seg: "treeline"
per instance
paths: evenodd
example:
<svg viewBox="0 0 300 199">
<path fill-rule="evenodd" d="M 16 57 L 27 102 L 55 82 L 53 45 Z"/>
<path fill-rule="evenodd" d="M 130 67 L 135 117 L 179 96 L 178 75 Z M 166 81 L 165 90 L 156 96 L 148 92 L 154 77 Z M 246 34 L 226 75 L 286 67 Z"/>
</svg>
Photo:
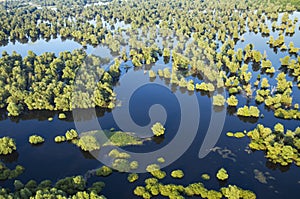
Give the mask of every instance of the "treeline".
<svg viewBox="0 0 300 199">
<path fill-rule="evenodd" d="M 73 176 L 71 177 L 67 177 L 59 180 L 53 185 L 50 180 L 44 180 L 38 184 L 35 180 L 31 180 L 24 184 L 19 180 L 15 180 L 13 186 L 14 184 L 14 190 L 12 191 L 8 189 L 4 188 L 0 188 L 0 197 L 8 199 L 19 198 L 34 198 L 38 199 L 49 198 L 74 199 L 79 198 L 88 198 L 103 199 L 107 198 L 99 194 L 105 185 L 105 183 L 99 181 L 94 183 L 90 186 L 87 186 L 87 183 L 83 176 Z"/>
<path fill-rule="evenodd" d="M 4 51 L 0 60 L 0 108 L 6 108 L 10 116 L 17 116 L 25 110 L 57 110 L 68 111 L 74 108 L 89 108 L 95 106 L 112 108 L 114 105 L 115 95 L 113 92 L 113 83 L 119 76 L 119 65 L 114 64 L 108 71 L 104 71 L 100 66 L 108 61 L 107 60 L 92 56 L 87 56 L 85 52 L 81 50 L 77 50 L 73 52 L 61 52 L 57 58 L 53 53 L 45 53 L 38 56 L 29 50 L 27 57 L 23 58 L 15 52 L 10 55 Z M 72 96 L 75 103 L 72 105 Z M 78 89 L 75 92 L 74 88 Z"/>
</svg>

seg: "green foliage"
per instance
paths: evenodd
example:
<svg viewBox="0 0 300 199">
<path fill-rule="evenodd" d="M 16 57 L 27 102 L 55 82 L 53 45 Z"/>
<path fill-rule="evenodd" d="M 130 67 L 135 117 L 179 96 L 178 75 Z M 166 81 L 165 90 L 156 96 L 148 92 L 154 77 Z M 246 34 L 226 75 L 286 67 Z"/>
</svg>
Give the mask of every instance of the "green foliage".
<svg viewBox="0 0 300 199">
<path fill-rule="evenodd" d="M 116 149 L 114 149 L 110 151 L 108 155 L 109 156 L 113 158 L 122 158 L 126 159 L 130 158 L 130 154 L 129 154 L 125 152 L 120 152 Z"/>
<path fill-rule="evenodd" d="M 247 135 L 251 140 L 249 147 L 254 150 L 262 150 L 266 151 L 266 158 L 267 158 L 274 163 L 278 163 L 284 166 L 286 166 L 294 161 L 297 166 L 300 166 L 300 155 L 299 151 L 300 147 L 300 139 L 297 137 L 300 132 L 300 128 L 298 128 L 294 131 L 288 130 L 284 134 L 284 126 L 278 122 L 274 127 L 274 130 L 270 129 L 260 124 L 258 124 L 256 128 L 248 132 Z"/>
<path fill-rule="evenodd" d="M 54 140 L 57 144 L 58 143 L 66 141 L 66 140 L 65 136 L 56 136 Z"/>
<path fill-rule="evenodd" d="M 233 137 L 234 135 L 234 133 L 230 132 L 228 132 L 225 134 L 229 137 Z"/>
<path fill-rule="evenodd" d="M 162 157 L 160 157 L 156 160 L 160 163 L 164 163 L 165 161 L 166 160 Z"/>
<path fill-rule="evenodd" d="M 281 65 L 284 66 L 288 66 L 289 65 L 290 57 L 291 56 L 285 56 L 284 58 L 280 58 Z"/>
<path fill-rule="evenodd" d="M 261 51 L 257 51 L 253 50 L 252 53 L 253 58 L 255 62 L 260 62 L 262 58 L 262 56 L 260 52 Z"/>
<path fill-rule="evenodd" d="M 196 89 L 209 92 L 213 92 L 215 89 L 214 85 L 211 83 L 207 83 L 203 82 L 199 84 L 197 82 L 196 86 Z"/>
<path fill-rule="evenodd" d="M 78 138 L 78 134 L 76 130 L 72 129 L 68 130 L 65 134 L 65 136 L 66 140 L 70 141 Z"/>
<path fill-rule="evenodd" d="M 151 78 L 155 78 L 156 76 L 155 72 L 153 70 L 149 70 L 149 77 Z"/>
<path fill-rule="evenodd" d="M 244 133 L 240 132 L 236 132 L 234 135 L 234 137 L 238 138 L 242 138 L 246 135 Z"/>
<path fill-rule="evenodd" d="M 162 179 L 166 177 L 166 172 L 160 170 L 160 169 L 159 165 L 155 164 L 150 164 L 152 165 L 148 165 L 146 169 L 148 172 L 156 178 L 158 179 Z"/>
<path fill-rule="evenodd" d="M 57 182 L 55 185 L 56 188 L 61 190 L 67 193 L 68 194 L 75 194 L 79 191 L 84 191 L 86 187 L 86 182 L 82 176 L 74 176 L 72 177 L 67 177 L 58 181 Z"/>
<path fill-rule="evenodd" d="M 210 176 L 207 174 L 202 174 L 201 177 L 203 180 L 210 180 Z"/>
<path fill-rule="evenodd" d="M 116 146 L 121 146 L 138 145 L 142 145 L 144 142 L 145 141 L 138 137 L 133 135 L 133 133 L 117 131 L 115 132 L 105 132 L 105 134 L 109 139 L 105 144 L 104 142 L 103 146 L 107 146 L 109 145 Z M 147 140 L 146 138 L 145 140 Z"/>
<path fill-rule="evenodd" d="M 45 141 L 43 137 L 37 135 L 33 135 L 29 137 L 29 143 L 32 144 L 39 144 L 44 142 Z"/>
<path fill-rule="evenodd" d="M 5 155 L 10 154 L 18 148 L 16 148 L 16 144 L 14 140 L 15 139 L 13 139 L 9 137 L 4 137 L 0 138 L 0 155 Z"/>
<path fill-rule="evenodd" d="M 278 123 L 274 126 L 274 128 L 275 132 L 284 133 L 284 126 L 282 124 Z"/>
<path fill-rule="evenodd" d="M 131 161 L 129 165 L 131 170 L 133 170 L 137 169 L 139 165 L 137 161 L 132 161 L 132 163 Z"/>
<path fill-rule="evenodd" d="M 258 117 L 260 116 L 260 112 L 258 108 L 253 106 L 247 107 L 249 106 L 245 106 L 240 108 L 239 108 L 237 112 L 238 117 L 239 116 L 248 117 Z"/>
<path fill-rule="evenodd" d="M 228 97 L 226 101 L 229 106 L 237 106 L 238 104 L 238 99 L 233 95 L 232 94 L 229 98 Z"/>
<path fill-rule="evenodd" d="M 226 100 L 225 99 L 223 95 L 218 94 L 214 96 L 213 97 L 213 105 L 216 106 L 224 106 Z"/>
<path fill-rule="evenodd" d="M 84 151 L 89 151 L 98 150 L 100 149 L 100 145 L 95 137 L 91 135 L 83 135 L 85 136 L 81 136 L 79 140 L 77 145 Z"/>
<path fill-rule="evenodd" d="M 171 172 L 171 176 L 174 178 L 183 178 L 184 176 L 184 174 L 182 170 L 175 170 Z"/>
<path fill-rule="evenodd" d="M 134 173 L 130 173 L 132 174 L 129 174 L 127 180 L 128 178 L 128 181 L 132 183 L 133 182 L 137 181 L 138 179 L 138 174 Z"/>
<path fill-rule="evenodd" d="M 131 168 L 130 166 L 130 162 L 126 159 L 116 159 L 113 161 L 112 168 L 120 172 L 129 172 Z"/>
<path fill-rule="evenodd" d="M 97 176 L 101 176 L 105 177 L 110 175 L 112 173 L 112 169 L 106 166 L 104 166 L 100 167 L 100 168 L 96 170 L 96 174 Z"/>
<path fill-rule="evenodd" d="M 223 168 L 222 168 L 219 170 L 218 171 L 216 175 L 216 177 L 220 180 L 224 180 L 228 179 L 229 175 L 228 175 L 226 170 Z"/>
<path fill-rule="evenodd" d="M 58 118 L 61 119 L 66 119 L 66 115 L 63 113 L 59 113 Z"/>
<path fill-rule="evenodd" d="M 7 167 L 4 163 L 0 162 L 0 180 L 4 180 L 17 178 L 17 177 L 23 173 L 25 169 L 23 169 L 25 168 L 19 165 L 16 166 L 14 170 L 13 168 L 12 170 Z"/>
<path fill-rule="evenodd" d="M 10 102 L 7 107 L 8 115 L 11 116 L 18 116 L 22 113 L 23 109 L 23 108 L 22 104 L 17 104 L 13 102 Z"/>
<path fill-rule="evenodd" d="M 266 68 L 267 69 L 272 67 L 272 62 L 269 60 L 262 60 L 262 68 Z"/>
<path fill-rule="evenodd" d="M 252 192 L 248 190 L 244 190 L 240 188 L 235 185 L 228 185 L 230 186 L 221 188 L 221 191 L 224 196 L 229 199 L 242 198 L 252 199 L 256 199 L 256 195 Z"/>
<path fill-rule="evenodd" d="M 189 80 L 191 81 L 188 81 L 187 86 L 187 90 L 190 91 L 194 91 L 195 88 L 193 80 Z"/>
<path fill-rule="evenodd" d="M 261 82 L 261 87 L 262 89 L 266 89 L 270 87 L 269 82 L 268 84 L 268 79 L 267 78 L 263 78 Z"/>
<path fill-rule="evenodd" d="M 103 182 L 97 182 L 93 183 L 91 187 L 88 188 L 88 189 L 89 192 L 98 193 L 96 194 L 100 193 L 105 186 L 105 183 Z"/>
<path fill-rule="evenodd" d="M 151 128 L 152 131 L 155 136 L 159 136 L 164 135 L 165 129 L 162 124 L 161 124 L 158 122 L 154 124 Z"/>
</svg>

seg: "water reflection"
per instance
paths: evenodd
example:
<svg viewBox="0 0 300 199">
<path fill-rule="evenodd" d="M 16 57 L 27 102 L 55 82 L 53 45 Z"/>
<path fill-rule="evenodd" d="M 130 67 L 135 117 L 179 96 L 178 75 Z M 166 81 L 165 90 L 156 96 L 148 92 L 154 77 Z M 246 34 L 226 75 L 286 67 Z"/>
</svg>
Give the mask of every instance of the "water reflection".
<svg viewBox="0 0 300 199">
<path fill-rule="evenodd" d="M 238 116 L 238 118 L 242 121 L 246 123 L 250 123 L 254 124 L 258 122 L 259 118 L 249 117 Z"/>
<path fill-rule="evenodd" d="M 285 172 L 289 171 L 291 166 L 291 164 L 287 165 L 288 166 L 283 166 L 279 164 L 275 164 L 269 161 L 266 161 L 265 166 L 270 169 L 272 170 L 276 170 L 278 169 L 282 172 L 284 173 Z"/>
<path fill-rule="evenodd" d="M 5 163 L 10 163 L 17 162 L 19 155 L 20 154 L 16 151 L 13 152 L 13 153 L 6 155 L 0 155 L 0 160 L 4 162 Z"/>
</svg>

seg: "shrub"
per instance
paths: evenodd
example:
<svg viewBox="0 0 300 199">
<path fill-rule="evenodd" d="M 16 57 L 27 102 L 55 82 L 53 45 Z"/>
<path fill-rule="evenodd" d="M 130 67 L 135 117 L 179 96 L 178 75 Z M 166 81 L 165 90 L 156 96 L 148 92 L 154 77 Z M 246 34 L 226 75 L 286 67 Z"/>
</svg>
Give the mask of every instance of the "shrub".
<svg viewBox="0 0 300 199">
<path fill-rule="evenodd" d="M 230 106 L 237 106 L 238 104 L 238 99 L 233 95 L 231 95 L 227 100 L 227 104 Z"/>
<path fill-rule="evenodd" d="M 69 194 L 74 194 L 78 192 L 78 191 L 82 191 L 84 190 L 86 186 L 86 182 L 82 176 L 75 176 L 73 177 L 67 177 L 58 181 L 55 185 L 56 188 L 61 190 Z"/>
<path fill-rule="evenodd" d="M 56 143 L 58 143 L 66 141 L 66 138 L 63 136 L 56 136 L 54 140 L 55 140 Z"/>
<path fill-rule="evenodd" d="M 110 175 L 112 173 L 112 169 L 106 166 L 104 166 L 100 167 L 100 168 L 96 170 L 96 174 L 97 176 L 101 176 L 105 177 Z"/>
<path fill-rule="evenodd" d="M 155 72 L 153 70 L 149 70 L 149 77 L 151 78 L 155 78 L 156 76 Z"/>
<path fill-rule="evenodd" d="M 138 174 L 134 173 L 130 173 L 132 174 L 129 174 L 127 180 L 128 178 L 128 181 L 132 183 L 133 182 L 137 181 L 138 179 Z"/>
<path fill-rule="evenodd" d="M 156 160 L 160 163 L 164 163 L 165 161 L 166 160 L 162 157 L 161 157 Z"/>
<path fill-rule="evenodd" d="M 9 137 L 3 137 L 1 138 L 0 139 L 0 155 L 6 155 L 11 153 L 16 150 L 16 144 L 14 140 L 15 139 L 13 139 Z"/>
<path fill-rule="evenodd" d="M 171 176 L 174 178 L 183 178 L 184 176 L 184 174 L 182 170 L 175 170 L 171 172 Z"/>
<path fill-rule="evenodd" d="M 66 115 L 63 113 L 59 113 L 58 118 L 61 119 L 66 119 Z"/>
<path fill-rule="evenodd" d="M 248 107 L 249 106 L 245 106 L 240 108 L 239 108 L 237 112 L 238 117 L 239 116 L 250 117 L 259 117 L 260 113 L 259 109 L 256 107 L 252 106 Z"/>
<path fill-rule="evenodd" d="M 37 135 L 33 135 L 29 137 L 29 143 L 32 144 L 39 144 L 44 142 L 45 141 L 43 137 Z"/>
<path fill-rule="evenodd" d="M 112 168 L 120 172 L 129 172 L 130 170 L 130 164 L 128 160 L 126 159 L 115 159 L 112 165 Z"/>
<path fill-rule="evenodd" d="M 94 136 L 89 135 L 85 135 L 81 137 L 80 138 L 78 142 L 78 146 L 84 151 L 89 151 L 98 150 L 100 149 L 100 145 Z"/>
<path fill-rule="evenodd" d="M 65 134 L 65 136 L 66 140 L 70 141 L 74 139 L 78 138 L 78 134 L 76 130 L 72 129 L 70 130 L 68 130 Z"/>
<path fill-rule="evenodd" d="M 213 97 L 213 105 L 216 106 L 224 106 L 225 102 L 225 99 L 222 95 L 218 94 L 214 96 Z"/>
<path fill-rule="evenodd" d="M 133 170 L 137 169 L 139 165 L 137 161 L 133 161 L 131 162 L 130 163 L 130 169 Z"/>
<path fill-rule="evenodd" d="M 105 183 L 100 181 L 101 182 L 97 182 L 93 183 L 91 187 L 89 188 L 88 189 L 89 192 L 100 193 L 105 186 Z M 93 198 L 92 196 L 91 198 Z"/>
<path fill-rule="evenodd" d="M 201 177 L 203 180 L 210 180 L 210 176 L 207 174 L 202 174 Z"/>
<path fill-rule="evenodd" d="M 228 179 L 229 175 L 228 175 L 226 170 L 223 168 L 222 168 L 217 172 L 216 177 L 220 180 L 224 180 Z"/>
<path fill-rule="evenodd" d="M 165 129 L 162 124 L 161 124 L 158 122 L 154 124 L 151 129 L 152 131 L 155 136 L 160 136 L 164 134 L 165 130 Z"/>
</svg>

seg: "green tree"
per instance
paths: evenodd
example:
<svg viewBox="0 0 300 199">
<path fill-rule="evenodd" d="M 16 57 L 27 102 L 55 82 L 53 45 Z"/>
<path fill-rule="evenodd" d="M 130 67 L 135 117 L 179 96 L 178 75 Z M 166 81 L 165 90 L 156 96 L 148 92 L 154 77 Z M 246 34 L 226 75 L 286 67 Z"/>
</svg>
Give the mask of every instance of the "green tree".
<svg viewBox="0 0 300 199">
<path fill-rule="evenodd" d="M 0 154 L 2 155 L 6 155 L 11 153 L 16 150 L 16 144 L 14 140 L 15 139 L 13 139 L 9 137 L 4 137 L 0 138 Z"/>
<path fill-rule="evenodd" d="M 32 144 L 39 144 L 44 142 L 45 141 L 43 137 L 36 135 L 31 135 L 29 138 L 29 143 Z"/>
<path fill-rule="evenodd" d="M 216 177 L 220 180 L 224 180 L 228 179 L 229 175 L 228 175 L 226 170 L 223 168 L 222 168 L 219 170 L 218 171 L 216 175 Z"/>
<path fill-rule="evenodd" d="M 165 133 L 165 129 L 162 124 L 161 124 L 158 122 L 154 124 L 151 128 L 152 131 L 155 136 L 160 136 L 164 134 Z"/>
<path fill-rule="evenodd" d="M 213 105 L 216 106 L 224 106 L 226 100 L 225 99 L 223 95 L 218 94 L 214 96 L 213 97 Z"/>
</svg>

